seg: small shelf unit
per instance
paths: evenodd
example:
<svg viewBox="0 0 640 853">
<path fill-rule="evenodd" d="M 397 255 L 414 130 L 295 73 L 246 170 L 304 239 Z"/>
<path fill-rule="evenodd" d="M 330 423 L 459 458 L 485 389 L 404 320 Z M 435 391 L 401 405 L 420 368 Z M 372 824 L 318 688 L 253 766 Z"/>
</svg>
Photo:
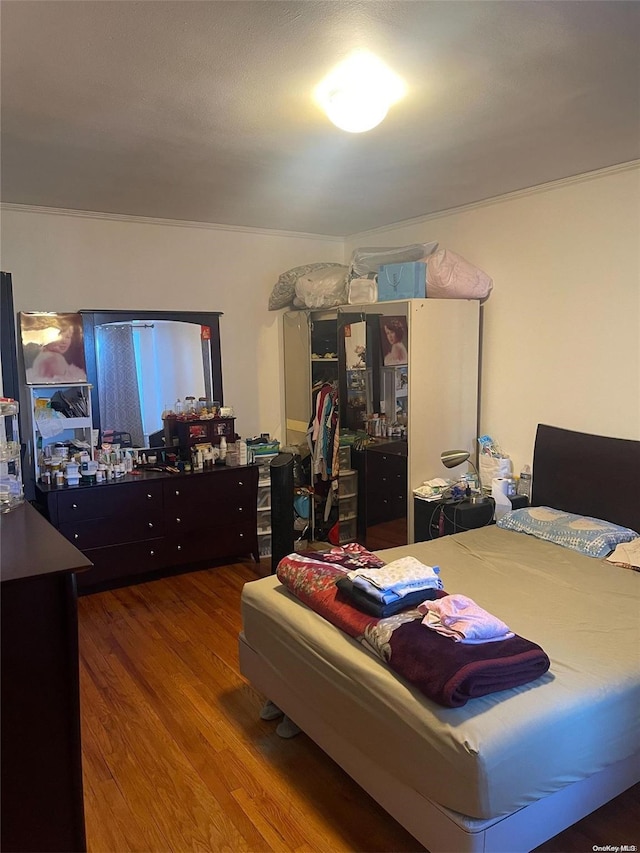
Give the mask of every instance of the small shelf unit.
<svg viewBox="0 0 640 853">
<path fill-rule="evenodd" d="M 271 486 L 270 463 L 278 454 L 277 452 L 272 454 L 254 455 L 254 464 L 259 465 L 259 473 L 257 499 L 257 523 L 258 545 L 260 558 L 271 557 L 272 551 L 271 501 Z"/>
<path fill-rule="evenodd" d="M 93 425 L 91 399 L 91 385 L 87 383 L 69 383 L 58 385 L 29 385 L 31 428 L 31 468 L 35 481 L 39 477 L 39 455 L 45 453 L 47 446 L 79 440 L 91 452 L 93 444 L 92 437 Z M 73 401 L 74 405 L 86 413 L 82 416 L 66 417 L 54 410 L 51 405 L 52 400 L 58 392 Z"/>
</svg>

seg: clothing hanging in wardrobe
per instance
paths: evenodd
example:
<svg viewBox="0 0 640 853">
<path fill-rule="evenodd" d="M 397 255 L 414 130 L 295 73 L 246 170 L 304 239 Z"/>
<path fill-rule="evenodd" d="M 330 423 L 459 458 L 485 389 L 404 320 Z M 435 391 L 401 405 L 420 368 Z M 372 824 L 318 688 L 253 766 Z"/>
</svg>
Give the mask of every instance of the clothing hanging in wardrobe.
<svg viewBox="0 0 640 853">
<path fill-rule="evenodd" d="M 338 457 L 339 437 L 338 414 L 338 393 L 335 384 L 326 382 L 313 389 L 312 396 L 312 415 L 307 432 L 307 436 L 312 458 L 312 477 L 325 481 L 337 480 L 338 471 Z"/>
</svg>

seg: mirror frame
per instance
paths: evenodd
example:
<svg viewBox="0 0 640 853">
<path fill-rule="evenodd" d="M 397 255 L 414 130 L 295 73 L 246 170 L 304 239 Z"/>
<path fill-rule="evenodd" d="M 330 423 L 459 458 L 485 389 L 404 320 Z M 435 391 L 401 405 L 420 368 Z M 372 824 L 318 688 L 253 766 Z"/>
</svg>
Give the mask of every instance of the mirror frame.
<svg viewBox="0 0 640 853">
<path fill-rule="evenodd" d="M 82 317 L 87 376 L 87 380 L 91 385 L 91 397 L 93 421 L 93 427 L 101 430 L 95 332 L 96 327 L 107 323 L 160 320 L 182 322 L 209 327 L 211 331 L 210 339 L 212 380 L 212 398 L 224 405 L 222 378 L 222 370 L 219 319 L 223 312 L 199 312 L 185 311 L 80 309 L 79 313 Z"/>
</svg>

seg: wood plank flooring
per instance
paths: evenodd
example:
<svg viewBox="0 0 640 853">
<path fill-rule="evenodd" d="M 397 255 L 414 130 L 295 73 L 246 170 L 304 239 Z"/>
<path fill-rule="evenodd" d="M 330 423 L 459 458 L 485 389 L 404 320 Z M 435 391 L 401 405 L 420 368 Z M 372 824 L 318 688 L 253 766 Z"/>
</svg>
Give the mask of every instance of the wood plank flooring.
<svg viewBox="0 0 640 853">
<path fill-rule="evenodd" d="M 82 731 L 86 821 L 89 853 L 181 853 L 185 851 L 268 851 L 302 853 L 333 851 L 419 851 L 424 849 L 303 734 L 287 741 L 276 736 L 274 722 L 263 722 L 257 717 L 264 700 L 238 672 L 237 637 L 240 627 L 239 599 L 243 584 L 259 576 L 249 561 L 82 597 L 79 601 Z M 636 787 L 539 848 L 539 853 L 586 853 L 595 845 L 639 844 L 640 786 Z"/>
</svg>

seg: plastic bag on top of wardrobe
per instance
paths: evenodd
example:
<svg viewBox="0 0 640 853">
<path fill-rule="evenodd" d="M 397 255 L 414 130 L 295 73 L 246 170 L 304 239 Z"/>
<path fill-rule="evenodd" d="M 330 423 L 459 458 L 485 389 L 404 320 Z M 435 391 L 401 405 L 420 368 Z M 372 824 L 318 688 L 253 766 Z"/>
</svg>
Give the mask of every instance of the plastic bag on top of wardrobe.
<svg viewBox="0 0 640 853">
<path fill-rule="evenodd" d="M 298 266 L 290 269 L 282 273 L 273 288 L 269 298 L 268 307 L 269 310 L 276 310 L 291 306 L 295 297 L 295 285 L 297 280 L 300 276 L 320 270 L 339 267 L 343 267 L 343 264 L 332 262 L 319 262 Z"/>
<path fill-rule="evenodd" d="M 439 244 L 435 242 L 426 242 L 397 247 L 384 247 L 358 248 L 353 251 L 349 266 L 349 278 L 366 278 L 371 273 L 378 273 L 380 265 L 387 264 L 408 263 L 423 260 L 437 250 Z"/>
<path fill-rule="evenodd" d="M 346 303 L 347 299 L 346 287 L 348 271 L 346 266 L 340 266 L 311 272 L 301 276 L 296 281 L 295 288 L 296 298 L 303 301 L 306 307 L 313 309 L 324 308 L 329 308 Z"/>
</svg>

